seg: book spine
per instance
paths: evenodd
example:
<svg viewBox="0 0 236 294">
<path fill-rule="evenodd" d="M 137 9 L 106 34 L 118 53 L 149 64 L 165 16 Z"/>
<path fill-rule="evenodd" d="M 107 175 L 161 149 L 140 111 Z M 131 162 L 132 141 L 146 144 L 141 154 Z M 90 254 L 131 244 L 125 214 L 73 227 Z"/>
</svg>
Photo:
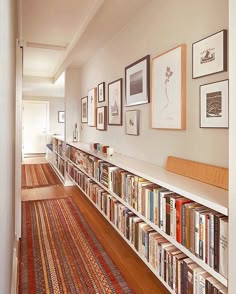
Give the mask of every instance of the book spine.
<svg viewBox="0 0 236 294">
<path fill-rule="evenodd" d="M 200 258 L 205 261 L 205 215 L 200 214 L 199 217 L 199 258 Z"/>
<path fill-rule="evenodd" d="M 176 238 L 175 233 L 176 220 L 175 207 L 175 198 L 170 197 L 170 236 L 175 239 Z"/>
<path fill-rule="evenodd" d="M 176 241 L 180 243 L 181 243 L 181 204 L 178 202 L 176 202 Z"/>
<path fill-rule="evenodd" d="M 195 244 L 194 248 L 195 250 L 195 254 L 198 258 L 199 256 L 199 212 L 197 211 L 195 211 Z"/>
<path fill-rule="evenodd" d="M 214 270 L 218 272 L 219 272 L 219 217 L 216 215 L 214 215 Z"/>
<path fill-rule="evenodd" d="M 182 205 L 181 210 L 181 219 L 182 217 L 181 226 L 181 238 L 182 236 L 181 241 L 182 245 L 185 246 L 186 244 L 185 240 L 186 234 L 185 236 L 186 232 L 186 212 L 185 205 Z"/>
<path fill-rule="evenodd" d="M 166 228 L 165 232 L 169 235 L 170 235 L 170 197 L 166 197 Z"/>
<path fill-rule="evenodd" d="M 210 217 L 210 241 L 209 239 L 210 245 L 210 251 L 209 262 L 211 267 L 214 267 L 214 214 L 211 214 Z"/>
<path fill-rule="evenodd" d="M 150 194 L 150 209 L 149 216 L 150 216 L 149 218 L 151 222 L 154 222 L 154 201 L 153 196 L 153 192 L 151 189 Z"/>
<path fill-rule="evenodd" d="M 220 239 L 219 258 L 220 256 L 219 265 L 219 273 L 225 277 L 226 279 L 228 276 L 228 222 L 223 219 L 220 219 Z"/>
</svg>

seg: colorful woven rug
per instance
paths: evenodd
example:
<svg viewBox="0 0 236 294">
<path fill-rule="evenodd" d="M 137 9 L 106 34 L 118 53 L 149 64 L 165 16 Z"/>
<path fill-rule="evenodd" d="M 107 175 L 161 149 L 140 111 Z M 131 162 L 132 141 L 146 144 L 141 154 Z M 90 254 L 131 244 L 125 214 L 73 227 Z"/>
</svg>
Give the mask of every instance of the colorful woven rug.
<svg viewBox="0 0 236 294">
<path fill-rule="evenodd" d="M 51 293 L 55 294 L 74 293 L 132 293 L 126 282 L 121 274 L 96 238 L 77 207 L 69 197 L 65 198 L 22 202 L 22 230 L 21 253 L 20 288 L 20 294 L 33 293 Z"/>
<path fill-rule="evenodd" d="M 40 187 L 58 185 L 62 184 L 61 183 L 61 182 L 50 165 L 51 164 L 45 163 L 43 164 L 23 164 L 22 167 L 22 189 L 26 189 Z"/>
</svg>

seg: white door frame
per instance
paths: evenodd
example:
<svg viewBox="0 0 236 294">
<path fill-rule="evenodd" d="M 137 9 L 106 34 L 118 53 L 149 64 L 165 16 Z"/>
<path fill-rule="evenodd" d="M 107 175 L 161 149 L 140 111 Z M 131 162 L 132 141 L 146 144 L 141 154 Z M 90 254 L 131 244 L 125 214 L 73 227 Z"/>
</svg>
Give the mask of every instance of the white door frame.
<svg viewBox="0 0 236 294">
<path fill-rule="evenodd" d="M 23 106 L 24 108 L 25 103 L 32 103 L 36 104 L 39 103 L 46 104 L 47 106 L 47 111 L 46 115 L 47 127 L 46 132 L 49 133 L 49 105 L 50 105 L 48 100 L 23 100 Z M 24 157 L 24 128 L 23 129 L 24 123 L 24 116 L 23 114 L 22 125 L 22 156 Z M 46 145 L 45 148 L 46 150 Z M 23 108 L 22 109 L 23 112 Z"/>
</svg>

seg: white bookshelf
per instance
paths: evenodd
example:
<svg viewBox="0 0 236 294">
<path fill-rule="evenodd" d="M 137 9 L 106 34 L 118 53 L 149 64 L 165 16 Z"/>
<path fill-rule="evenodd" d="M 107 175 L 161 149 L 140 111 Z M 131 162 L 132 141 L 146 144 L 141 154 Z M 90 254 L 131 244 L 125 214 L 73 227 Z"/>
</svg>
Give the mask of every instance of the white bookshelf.
<svg viewBox="0 0 236 294">
<path fill-rule="evenodd" d="M 116 198 L 119 202 L 123 204 L 133 212 L 140 218 L 143 220 L 159 233 L 167 240 L 184 253 L 200 266 L 208 272 L 220 282 L 225 286 L 227 287 L 228 282 L 226 278 L 225 278 L 217 272 L 202 260 L 197 257 L 185 247 L 163 231 L 156 225 L 154 223 L 147 219 L 140 213 L 121 198 L 99 182 L 99 181 L 90 175 L 80 167 L 72 161 L 71 160 L 67 158 L 68 162 L 73 165 L 90 178 L 96 183 L 100 186 L 112 196 Z M 73 179 L 72 179 L 74 183 L 78 186 Z"/>
<path fill-rule="evenodd" d="M 122 233 L 110 220 L 107 216 L 107 215 L 102 212 L 99 208 L 92 200 L 89 196 L 74 180 L 69 174 L 68 176 L 70 179 L 82 192 L 94 206 L 102 215 L 111 225 L 119 234 L 125 241 L 142 260 L 155 275 L 168 290 L 169 292 L 174 294 L 175 293 L 164 280 L 157 272 L 153 266 L 147 261 L 145 257 L 138 252 L 134 246 Z M 100 186 L 104 187 L 103 185 Z M 123 203 L 122 201 L 119 202 Z M 111 195 L 113 196 L 112 193 Z"/>
<path fill-rule="evenodd" d="M 58 144 L 57 147 L 57 152 L 54 148 L 52 144 L 52 150 L 50 150 L 47 146 L 46 158 L 56 173 L 63 184 L 65 184 L 65 177 L 59 169 L 56 163 L 57 162 L 58 162 L 58 158 L 62 161 L 64 161 L 64 175 L 65 173 L 65 157 L 58 153 Z M 56 136 L 52 136 L 52 140 L 56 139 L 58 143 L 59 140 L 64 146 L 64 137 L 62 136 L 54 135 Z M 56 162 L 55 161 L 55 157 L 57 158 Z M 65 148 L 65 146 L 62 147 Z"/>
<path fill-rule="evenodd" d="M 223 214 L 228 216 L 228 191 L 182 176 L 168 171 L 163 168 L 157 166 L 150 163 L 145 162 L 141 160 L 132 158 L 121 154 L 115 153 L 109 158 L 98 152 L 95 152 L 90 149 L 88 144 L 81 143 L 77 143 L 69 142 L 67 144 L 112 164 L 119 167 L 159 185 L 199 203 Z"/>
</svg>

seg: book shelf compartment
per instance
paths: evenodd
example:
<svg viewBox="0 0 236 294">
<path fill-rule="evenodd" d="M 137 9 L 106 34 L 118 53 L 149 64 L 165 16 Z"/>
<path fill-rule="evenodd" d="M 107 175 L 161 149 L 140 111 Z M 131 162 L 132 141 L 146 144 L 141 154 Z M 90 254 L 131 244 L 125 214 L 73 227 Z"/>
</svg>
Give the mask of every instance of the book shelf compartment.
<svg viewBox="0 0 236 294">
<path fill-rule="evenodd" d="M 228 191 L 203 183 L 197 181 L 168 171 L 163 168 L 157 166 L 146 162 L 123 155 L 116 153 L 111 157 L 109 158 L 105 156 L 100 153 L 90 150 L 89 145 L 82 143 L 75 143 L 71 142 L 66 144 L 73 147 L 118 167 L 128 171 L 133 174 L 137 175 L 165 188 L 216 211 L 228 216 Z"/>
</svg>

